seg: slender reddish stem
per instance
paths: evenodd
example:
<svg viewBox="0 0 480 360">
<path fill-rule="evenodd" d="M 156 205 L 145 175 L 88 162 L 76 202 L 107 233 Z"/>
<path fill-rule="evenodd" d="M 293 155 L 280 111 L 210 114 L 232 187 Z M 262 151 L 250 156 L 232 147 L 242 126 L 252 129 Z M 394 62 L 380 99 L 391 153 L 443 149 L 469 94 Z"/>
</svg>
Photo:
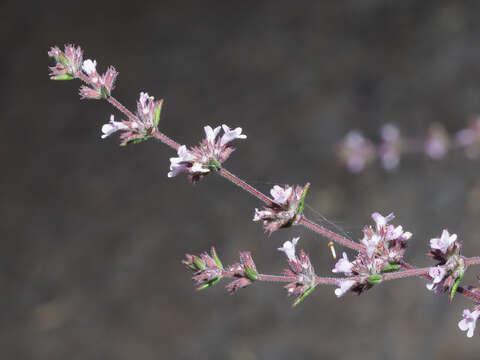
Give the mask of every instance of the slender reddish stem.
<svg viewBox="0 0 480 360">
<path fill-rule="evenodd" d="M 328 238 L 329 239 L 338 243 L 344 246 L 355 250 L 359 252 L 364 251 L 364 246 L 360 244 L 347 239 L 340 235 L 327 229 L 320 225 L 308 219 L 302 215 L 297 223 L 304 226 L 309 229 Z"/>
<path fill-rule="evenodd" d="M 480 264 L 480 257 L 472 257 L 468 258 L 465 258 L 465 263 L 468 267 L 468 265 L 473 265 Z"/>
<path fill-rule="evenodd" d="M 427 268 L 414 268 L 402 271 L 399 271 L 391 273 L 387 273 L 382 275 L 382 279 L 386 281 L 387 280 L 391 280 L 409 277 L 416 276 L 422 276 L 426 274 L 428 274 L 430 267 L 425 267 Z"/>
</svg>

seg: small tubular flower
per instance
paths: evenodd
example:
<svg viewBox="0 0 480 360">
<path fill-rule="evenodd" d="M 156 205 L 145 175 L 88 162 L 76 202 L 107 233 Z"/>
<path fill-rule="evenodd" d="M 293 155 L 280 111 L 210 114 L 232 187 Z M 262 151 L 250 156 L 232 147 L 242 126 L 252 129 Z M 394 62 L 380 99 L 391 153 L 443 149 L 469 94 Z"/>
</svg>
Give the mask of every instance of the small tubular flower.
<svg viewBox="0 0 480 360">
<path fill-rule="evenodd" d="M 430 241 L 430 246 L 432 250 L 432 252 L 436 252 L 437 249 L 440 253 L 447 255 L 446 254 L 452 251 L 456 244 L 455 243 L 457 239 L 457 235 L 455 234 L 450 235 L 447 229 L 444 229 L 441 234 L 440 238 L 432 238 Z"/>
<path fill-rule="evenodd" d="M 477 308 L 473 311 L 472 312 L 466 308 L 463 312 L 462 316 L 462 320 L 459 321 L 458 326 L 461 331 L 466 331 L 467 333 L 467 337 L 471 338 L 473 336 L 475 328 L 476 328 L 476 322 L 478 318 L 480 315 L 480 311 L 477 306 Z"/>
<path fill-rule="evenodd" d="M 111 115 L 109 123 L 103 125 L 102 127 L 102 131 L 103 135 L 100 137 L 103 139 L 116 132 L 116 131 L 129 129 L 128 128 L 128 126 L 122 122 L 118 122 L 114 121 L 114 115 Z"/>
<path fill-rule="evenodd" d="M 232 131 L 228 126 L 223 125 L 215 128 L 208 126 L 204 126 L 205 137 L 198 146 L 189 149 L 183 144 L 178 150 L 178 157 L 174 158 L 170 158 L 170 171 L 167 177 L 173 177 L 182 172 L 186 172 L 193 183 L 197 183 L 200 179 L 209 173 L 220 169 L 222 164 L 227 160 L 231 153 L 235 150 L 229 143 L 235 139 L 245 139 L 247 135 L 241 134 L 243 129 L 237 128 Z M 221 138 L 217 139 L 217 136 L 222 128 L 224 132 Z"/>
<path fill-rule="evenodd" d="M 354 280 L 339 280 L 337 284 L 340 287 L 334 290 L 334 292 L 337 297 L 341 297 L 353 287 L 356 283 L 356 281 Z"/>
<path fill-rule="evenodd" d="M 343 273 L 346 275 L 351 275 L 354 264 L 349 261 L 346 253 L 344 251 L 343 253 L 343 258 L 339 259 L 335 266 L 335 268 L 331 271 L 334 273 Z"/>
<path fill-rule="evenodd" d="M 276 185 L 269 191 L 275 203 L 260 210 L 255 208 L 255 211 L 253 221 L 262 221 L 264 229 L 270 234 L 280 228 L 287 227 L 296 224 L 302 214 L 304 200 L 310 184 L 307 183 L 304 187 L 298 186 L 295 187 L 287 185 L 283 187 Z"/>
<path fill-rule="evenodd" d="M 440 286 L 447 272 L 445 268 L 441 266 L 430 267 L 429 274 L 431 278 L 432 276 L 432 282 L 428 283 L 427 284 L 426 286 L 428 290 L 433 290 L 437 288 L 440 288 Z"/>
</svg>

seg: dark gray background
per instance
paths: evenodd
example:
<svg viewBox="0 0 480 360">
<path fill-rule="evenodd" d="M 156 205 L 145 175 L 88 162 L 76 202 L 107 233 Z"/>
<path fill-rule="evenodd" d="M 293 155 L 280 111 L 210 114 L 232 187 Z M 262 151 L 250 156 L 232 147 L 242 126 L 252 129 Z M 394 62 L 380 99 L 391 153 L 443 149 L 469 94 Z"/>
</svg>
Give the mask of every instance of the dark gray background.
<svg viewBox="0 0 480 360">
<path fill-rule="evenodd" d="M 225 167 L 267 192 L 271 183 L 313 183 L 307 201 L 311 207 L 342 227 L 355 240 L 374 211 L 397 213 L 396 222 L 415 234 L 407 254 L 409 261 L 425 266 L 431 263 L 425 257 L 429 240 L 447 227 L 463 241 L 465 255 L 480 255 L 479 233 L 480 197 L 479 164 L 455 153 L 439 163 L 415 156 L 404 159 L 398 172 L 388 174 L 377 164 L 361 175 L 349 175 L 335 160 L 332 147 L 349 129 L 358 128 L 374 138 L 383 122 L 395 122 L 404 133 L 423 135 L 431 121 L 441 122 L 452 132 L 462 128 L 470 117 L 480 111 L 480 4 L 475 1 L 252 1 L 209 1 L 185 2 L 156 0 L 125 3 L 102 1 L 1 2 L 0 8 L 1 66 L 1 153 L 0 352 L 1 359 L 308 359 L 477 359 L 480 348 L 477 334 L 470 340 L 456 328 L 463 309 L 472 305 L 460 295 L 450 306 L 446 297 L 436 297 L 425 290 L 425 280 L 411 279 L 382 284 L 362 296 L 334 297 L 333 288 L 319 288 L 298 308 L 292 310 L 285 291 L 277 284 L 257 284 L 230 297 L 222 285 L 201 293 L 194 292 L 188 272 L 179 264 L 185 252 L 199 253 L 214 244 L 225 263 L 236 261 L 239 250 L 251 250 L 261 272 L 278 274 L 285 266 L 284 257 L 275 249 L 296 234 L 302 236 L 300 244 L 310 254 L 318 273 L 328 275 L 334 264 L 324 239 L 298 228 L 279 231 L 268 240 L 259 225 L 250 221 L 259 201 L 214 175 L 194 187 L 182 176 L 171 180 L 166 177 L 172 150 L 154 141 L 121 149 L 115 136 L 101 141 L 100 128 L 114 111 L 106 102 L 78 100 L 79 81 L 54 82 L 47 79 L 48 47 L 71 42 L 84 46 L 87 57 L 96 59 L 102 72 L 111 63 L 121 72 L 114 95 L 132 109 L 141 90 L 166 99 L 160 128 L 181 143 L 194 145 L 203 135 L 202 126 L 224 124 L 243 127 L 249 139 L 240 143 Z M 472 268 L 465 283 L 475 283 L 476 272 Z"/>
</svg>

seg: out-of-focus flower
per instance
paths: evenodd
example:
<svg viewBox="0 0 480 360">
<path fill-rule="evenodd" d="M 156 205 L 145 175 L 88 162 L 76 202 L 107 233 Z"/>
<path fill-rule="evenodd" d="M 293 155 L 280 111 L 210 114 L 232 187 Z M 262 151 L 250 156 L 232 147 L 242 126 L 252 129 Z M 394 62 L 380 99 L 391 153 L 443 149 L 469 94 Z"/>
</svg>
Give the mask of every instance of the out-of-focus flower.
<svg viewBox="0 0 480 360">
<path fill-rule="evenodd" d="M 477 159 L 480 155 L 480 116 L 476 116 L 471 122 L 470 126 L 457 132 L 454 139 L 454 142 L 457 146 L 465 149 L 466 156 L 471 159 Z"/>
<path fill-rule="evenodd" d="M 363 170 L 367 164 L 371 162 L 375 157 L 375 148 L 371 141 L 367 139 L 357 130 L 353 130 L 348 132 L 338 146 L 338 155 L 341 161 L 347 166 L 348 170 L 354 173 L 357 173 Z"/>
<path fill-rule="evenodd" d="M 443 158 L 448 151 L 450 146 L 450 139 L 448 134 L 444 127 L 441 124 L 435 123 L 430 125 L 427 137 L 425 141 L 424 148 L 425 154 L 431 158 L 437 160 Z"/>
<path fill-rule="evenodd" d="M 48 53 L 48 55 L 56 61 L 56 65 L 52 67 L 49 67 L 50 71 L 50 78 L 53 80 L 67 80 L 75 78 L 81 69 L 83 58 L 83 52 L 81 48 L 73 45 L 65 45 L 65 49 L 63 53 L 58 47 L 52 47 Z"/>
<path fill-rule="evenodd" d="M 283 188 L 277 185 L 272 188 L 270 192 L 275 202 L 269 206 L 265 206 L 262 210 L 256 209 L 255 210 L 253 221 L 262 221 L 264 229 L 270 234 L 280 228 L 294 225 L 302 214 L 304 198 L 309 187 L 308 183 L 304 187 L 300 186 L 293 187 L 286 184 Z"/>
<path fill-rule="evenodd" d="M 392 124 L 386 124 L 381 127 L 380 132 L 381 134 L 382 142 L 379 147 L 379 152 L 380 156 L 383 166 L 386 170 L 393 170 L 397 167 L 399 163 L 402 150 L 402 141 L 399 129 Z"/>
<path fill-rule="evenodd" d="M 225 124 L 214 129 L 208 125 L 204 127 L 206 137 L 198 146 L 188 149 L 184 146 L 179 147 L 178 152 L 178 157 L 174 158 L 170 158 L 171 163 L 168 177 L 172 177 L 177 175 L 182 172 L 188 173 L 191 180 L 194 184 L 209 173 L 220 169 L 223 162 L 227 160 L 230 155 L 235 149 L 231 146 L 230 142 L 236 139 L 245 139 L 246 135 L 242 133 L 242 128 L 237 128 L 232 130 Z M 224 134 L 218 140 L 217 137 L 222 127 Z"/>
<path fill-rule="evenodd" d="M 480 315 L 480 311 L 477 307 L 474 311 L 470 312 L 470 310 L 466 309 L 463 312 L 463 316 L 462 320 L 459 321 L 458 326 L 461 331 L 466 331 L 467 333 L 467 337 L 471 338 L 473 336 L 476 325 L 477 320 Z"/>
</svg>

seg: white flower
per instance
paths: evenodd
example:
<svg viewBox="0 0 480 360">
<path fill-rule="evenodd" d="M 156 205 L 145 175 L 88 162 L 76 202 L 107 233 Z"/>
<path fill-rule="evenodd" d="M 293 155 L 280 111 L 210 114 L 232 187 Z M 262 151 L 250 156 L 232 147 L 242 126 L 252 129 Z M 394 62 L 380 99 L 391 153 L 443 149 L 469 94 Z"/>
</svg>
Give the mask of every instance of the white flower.
<svg viewBox="0 0 480 360">
<path fill-rule="evenodd" d="M 448 231 L 449 230 L 444 229 L 440 238 L 434 238 L 430 240 L 430 246 L 433 250 L 437 249 L 441 251 L 444 254 L 448 253 L 447 252 L 449 247 L 456 241 L 458 235 L 454 234 L 450 235 Z"/>
<path fill-rule="evenodd" d="M 347 255 L 344 251 L 343 254 L 343 258 L 339 259 L 335 266 L 335 268 L 331 270 L 333 271 L 331 272 L 336 273 L 342 272 L 346 274 L 347 275 L 351 275 L 352 273 L 353 263 L 351 263 L 348 259 Z"/>
<path fill-rule="evenodd" d="M 399 239 L 401 237 L 403 233 L 403 229 L 401 225 L 395 227 L 391 225 L 389 225 L 386 229 L 385 236 L 385 240 L 387 240 L 387 241 Z"/>
<path fill-rule="evenodd" d="M 295 249 L 297 243 L 299 239 L 299 237 L 295 238 L 293 238 L 291 242 L 289 241 L 284 242 L 283 247 L 277 249 L 280 251 L 283 251 L 286 255 L 289 260 L 293 262 L 296 262 Z"/>
<path fill-rule="evenodd" d="M 178 148 L 177 152 L 179 157 L 174 158 L 170 158 L 171 163 L 170 167 L 170 171 L 167 176 L 169 177 L 173 177 L 184 171 L 188 171 L 188 164 L 192 162 L 194 159 L 193 155 L 188 151 L 185 145 L 183 145 Z"/>
<path fill-rule="evenodd" d="M 381 240 L 381 238 L 378 234 L 374 234 L 369 238 L 366 234 L 365 237 L 360 241 L 366 246 L 366 250 L 368 257 L 372 257 L 377 249 L 379 244 Z"/>
<path fill-rule="evenodd" d="M 121 122 L 118 122 L 114 121 L 114 115 L 111 115 L 109 123 L 103 125 L 101 131 L 102 129 L 103 135 L 100 137 L 103 139 L 115 132 L 119 130 L 129 129 L 128 128 L 128 126 L 127 126 Z"/>
<path fill-rule="evenodd" d="M 221 128 L 220 126 L 219 126 L 214 129 L 212 129 L 212 127 L 207 125 L 207 126 L 204 127 L 205 135 L 206 133 L 206 138 L 207 142 L 213 145 L 215 144 L 215 140 Z"/>
<path fill-rule="evenodd" d="M 287 186 L 286 189 L 285 189 L 277 185 L 275 185 L 270 191 L 271 196 L 272 196 L 275 201 L 276 202 L 280 204 L 285 204 L 288 200 L 294 188 Z"/>
<path fill-rule="evenodd" d="M 224 133 L 220 141 L 220 146 L 223 146 L 235 139 L 245 139 L 248 137 L 244 134 L 240 134 L 242 133 L 242 128 L 238 127 L 232 131 L 227 125 L 223 124 L 222 127 L 224 131 Z"/>
<path fill-rule="evenodd" d="M 480 315 L 480 310 L 476 310 L 472 312 L 469 311 L 471 310 L 465 309 L 463 312 L 463 319 L 459 321 L 458 326 L 462 331 L 467 331 L 467 337 L 472 337 L 476 326 L 476 322 L 478 318 Z"/>
<path fill-rule="evenodd" d="M 255 207 L 255 212 L 254 216 L 253 221 L 258 221 L 262 220 L 266 217 L 268 217 L 272 216 L 273 212 L 269 210 L 259 210 L 256 208 Z"/>
<path fill-rule="evenodd" d="M 436 285 L 440 283 L 443 279 L 446 273 L 446 271 L 444 267 L 440 266 L 435 266 L 437 267 L 431 267 L 429 270 L 429 274 L 433 279 L 431 283 L 427 283 L 426 286 L 428 290 L 433 290 Z"/>
<path fill-rule="evenodd" d="M 371 215 L 371 216 L 374 221 L 375 221 L 377 229 L 377 231 L 379 231 L 390 221 L 394 219 L 394 214 L 392 213 L 384 217 L 379 213 L 376 212 Z"/>
<path fill-rule="evenodd" d="M 346 292 L 350 290 L 351 288 L 356 282 L 355 280 L 340 280 L 338 284 L 339 288 L 335 289 L 335 294 L 338 298 L 339 297 L 343 296 Z"/>
<path fill-rule="evenodd" d="M 95 60 L 92 60 L 88 59 L 83 62 L 82 68 L 89 76 L 95 74 L 96 72 L 96 66 L 97 64 Z"/>
</svg>

